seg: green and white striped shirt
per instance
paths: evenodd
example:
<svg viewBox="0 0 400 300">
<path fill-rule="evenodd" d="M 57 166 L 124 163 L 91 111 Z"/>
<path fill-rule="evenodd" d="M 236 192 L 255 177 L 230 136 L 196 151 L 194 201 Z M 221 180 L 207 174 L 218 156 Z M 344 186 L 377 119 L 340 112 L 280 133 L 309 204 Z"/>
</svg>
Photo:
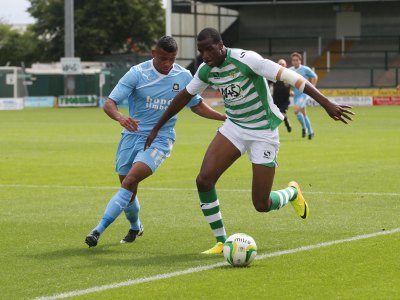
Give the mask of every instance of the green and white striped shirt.
<svg viewBox="0 0 400 300">
<path fill-rule="evenodd" d="M 238 49 L 227 48 L 227 56 L 224 62 L 219 67 L 211 67 L 204 63 L 200 65 L 192 81 L 188 84 L 186 88 L 189 93 L 193 95 L 202 93 L 209 86 L 220 91 L 223 97 L 227 117 L 235 124 L 243 128 L 256 130 L 271 129 L 275 129 L 282 121 L 284 117 L 274 103 L 268 86 L 267 79 L 276 82 L 276 77 L 281 66 L 270 60 L 265 59 L 255 52 Z"/>
</svg>

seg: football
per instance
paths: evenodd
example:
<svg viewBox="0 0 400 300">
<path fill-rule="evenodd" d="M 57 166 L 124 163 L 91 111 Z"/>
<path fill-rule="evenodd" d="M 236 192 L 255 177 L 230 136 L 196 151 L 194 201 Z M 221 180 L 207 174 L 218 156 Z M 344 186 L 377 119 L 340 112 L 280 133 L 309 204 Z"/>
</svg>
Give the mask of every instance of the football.
<svg viewBox="0 0 400 300">
<path fill-rule="evenodd" d="M 225 241 L 223 251 L 224 257 L 227 262 L 231 265 L 235 267 L 242 267 L 247 266 L 253 261 L 257 254 L 257 246 L 255 240 L 250 236 L 246 234 L 242 233 L 237 233 L 232 235 Z"/>
</svg>

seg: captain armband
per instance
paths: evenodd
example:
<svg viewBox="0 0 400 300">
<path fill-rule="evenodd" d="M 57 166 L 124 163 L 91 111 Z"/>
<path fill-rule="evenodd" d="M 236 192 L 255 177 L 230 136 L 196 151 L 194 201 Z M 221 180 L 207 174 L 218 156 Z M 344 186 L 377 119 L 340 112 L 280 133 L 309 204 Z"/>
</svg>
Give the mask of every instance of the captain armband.
<svg viewBox="0 0 400 300">
<path fill-rule="evenodd" d="M 276 77 L 277 81 L 283 81 L 289 84 L 294 87 L 295 87 L 303 93 L 304 89 L 306 83 L 306 79 L 302 76 L 295 72 L 286 68 L 281 68 L 278 73 Z"/>
</svg>

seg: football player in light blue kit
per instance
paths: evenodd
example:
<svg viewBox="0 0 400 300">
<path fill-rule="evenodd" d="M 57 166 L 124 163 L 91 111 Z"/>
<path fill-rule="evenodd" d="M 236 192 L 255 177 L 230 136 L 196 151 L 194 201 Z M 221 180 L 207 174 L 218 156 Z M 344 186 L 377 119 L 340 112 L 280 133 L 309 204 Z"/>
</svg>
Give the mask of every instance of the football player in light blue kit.
<svg viewBox="0 0 400 300">
<path fill-rule="evenodd" d="M 295 88 L 294 89 L 294 112 L 302 127 L 302 137 L 304 138 L 306 135 L 306 128 L 308 132 L 308 139 L 312 140 L 314 133 L 309 118 L 306 113 L 306 106 L 307 102 L 311 97 Z M 292 66 L 290 69 L 296 72 L 304 77 L 311 82 L 311 83 L 315 87 L 318 80 L 317 74 L 308 67 L 301 64 L 302 58 L 300 53 L 295 52 L 291 54 L 291 60 Z"/>
<path fill-rule="evenodd" d="M 168 36 L 162 36 L 152 51 L 153 60 L 149 60 L 131 68 L 120 80 L 105 103 L 104 110 L 109 117 L 118 122 L 124 127 L 116 156 L 116 168 L 121 184 L 119 191 L 111 198 L 99 223 L 86 237 L 85 242 L 90 248 L 97 245 L 99 237 L 105 230 L 119 215 L 123 210 L 130 224 L 130 228 L 127 235 L 119 242 L 124 243 L 130 243 L 143 234 L 143 227 L 139 218 L 140 203 L 136 195 L 139 182 L 152 175 L 161 164 L 170 154 L 175 138 L 175 130 L 176 116 L 168 121 L 162 128 L 157 138 L 149 149 L 144 150 L 144 146 L 147 136 L 174 98 L 192 79 L 190 72 L 179 65 L 174 63 L 177 52 L 177 45 L 175 40 Z M 187 105 L 195 113 L 206 118 L 224 121 L 226 116 L 212 109 L 203 102 L 200 96 L 195 95 Z M 124 116 L 118 109 L 118 105 L 128 97 L 129 109 L 129 116 Z"/>
</svg>

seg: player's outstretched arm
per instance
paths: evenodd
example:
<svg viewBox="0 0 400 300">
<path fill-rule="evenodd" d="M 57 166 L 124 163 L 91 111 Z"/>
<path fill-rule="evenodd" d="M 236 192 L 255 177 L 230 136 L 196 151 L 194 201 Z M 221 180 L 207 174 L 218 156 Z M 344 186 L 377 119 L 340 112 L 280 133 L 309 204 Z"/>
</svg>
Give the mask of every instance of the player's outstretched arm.
<svg viewBox="0 0 400 300">
<path fill-rule="evenodd" d="M 217 111 L 212 108 L 207 104 L 203 101 L 201 101 L 196 105 L 190 108 L 195 113 L 200 116 L 208 119 L 212 119 L 216 120 L 225 121 L 226 117 L 225 115 Z"/>
<path fill-rule="evenodd" d="M 348 123 L 347 120 L 352 120 L 351 115 L 356 115 L 350 109 L 353 107 L 346 105 L 339 105 L 330 101 L 317 89 L 310 83 L 306 82 L 304 88 L 304 92 L 311 97 L 321 105 L 326 111 L 331 118 L 337 121 L 341 121 L 346 124 Z"/>
<path fill-rule="evenodd" d="M 158 132 L 166 122 L 181 110 L 190 100 L 193 96 L 185 88 L 176 95 L 171 103 L 167 109 L 160 118 L 148 136 L 145 144 L 144 149 L 147 149 L 151 145 L 153 141 L 156 137 L 158 133 Z"/>
<path fill-rule="evenodd" d="M 351 120 L 353 119 L 349 116 L 355 114 L 350 109 L 353 107 L 346 105 L 340 105 L 333 103 L 328 99 L 316 88 L 307 80 L 302 76 L 293 71 L 283 67 L 281 67 L 277 73 L 276 80 L 281 81 L 287 82 L 292 86 L 307 94 L 320 104 L 327 112 L 329 116 L 335 120 L 339 120 L 347 124 L 347 121 L 344 119 Z"/>
<path fill-rule="evenodd" d="M 130 117 L 127 117 L 122 114 L 118 109 L 117 105 L 116 104 L 112 99 L 108 98 L 105 103 L 103 109 L 108 116 L 112 119 L 119 122 L 121 126 L 125 128 L 129 131 L 137 131 L 138 129 L 139 120 L 135 120 Z"/>
</svg>

